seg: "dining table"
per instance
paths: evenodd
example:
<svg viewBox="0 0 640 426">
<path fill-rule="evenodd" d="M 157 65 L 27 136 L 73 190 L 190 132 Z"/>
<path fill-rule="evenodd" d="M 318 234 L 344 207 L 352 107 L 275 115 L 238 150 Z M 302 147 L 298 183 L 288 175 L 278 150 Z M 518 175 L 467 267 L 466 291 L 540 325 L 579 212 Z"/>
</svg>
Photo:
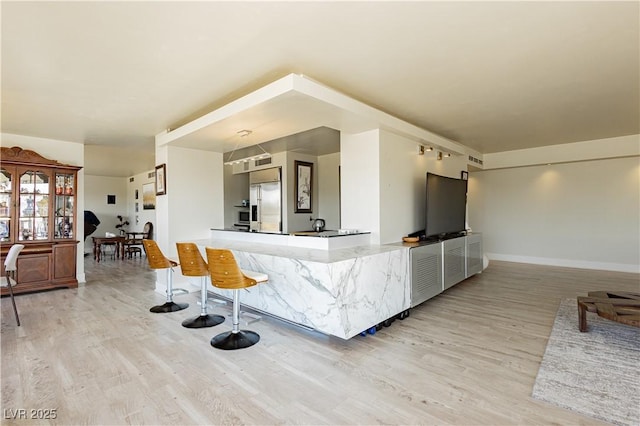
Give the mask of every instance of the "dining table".
<svg viewBox="0 0 640 426">
<path fill-rule="evenodd" d="M 100 237 L 92 237 L 93 243 L 93 248 L 94 260 L 100 263 L 102 251 L 102 245 L 109 244 L 115 246 L 115 255 L 119 258 L 124 258 L 124 244 L 125 238 L 124 236 Z"/>
</svg>

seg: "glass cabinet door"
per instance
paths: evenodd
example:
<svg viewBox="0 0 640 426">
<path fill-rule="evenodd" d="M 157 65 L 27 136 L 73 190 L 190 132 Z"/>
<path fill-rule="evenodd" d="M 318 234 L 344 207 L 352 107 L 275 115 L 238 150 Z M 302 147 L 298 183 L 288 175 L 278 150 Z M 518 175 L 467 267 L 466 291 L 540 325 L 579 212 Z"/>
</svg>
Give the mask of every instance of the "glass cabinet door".
<svg viewBox="0 0 640 426">
<path fill-rule="evenodd" d="M 49 240 L 49 199 L 50 177 L 48 174 L 37 170 L 26 170 L 20 174 L 19 182 L 20 188 L 20 193 L 17 212 L 19 225 L 18 234 L 18 241 Z"/>
<path fill-rule="evenodd" d="M 74 230 L 74 222 L 75 182 L 73 173 L 55 172 L 55 179 L 56 184 L 55 195 L 55 212 L 54 216 L 55 224 L 54 237 L 57 239 L 70 239 L 74 238 L 73 232 Z"/>
<path fill-rule="evenodd" d="M 11 222 L 12 190 L 12 178 L 14 173 L 4 167 L 0 169 L 0 242 L 11 241 Z"/>
</svg>

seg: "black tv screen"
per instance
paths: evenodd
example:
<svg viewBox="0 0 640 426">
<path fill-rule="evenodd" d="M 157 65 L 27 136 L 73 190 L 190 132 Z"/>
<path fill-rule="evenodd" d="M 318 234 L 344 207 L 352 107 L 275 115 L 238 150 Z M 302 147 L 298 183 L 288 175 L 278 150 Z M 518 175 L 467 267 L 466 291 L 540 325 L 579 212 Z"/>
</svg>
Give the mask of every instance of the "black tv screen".
<svg viewBox="0 0 640 426">
<path fill-rule="evenodd" d="M 466 204 L 467 184 L 466 180 L 447 177 L 431 173 L 427 173 L 426 190 L 426 219 L 425 234 L 427 238 L 436 236 L 441 237 L 446 237 L 447 235 L 458 234 L 466 230 Z"/>
</svg>

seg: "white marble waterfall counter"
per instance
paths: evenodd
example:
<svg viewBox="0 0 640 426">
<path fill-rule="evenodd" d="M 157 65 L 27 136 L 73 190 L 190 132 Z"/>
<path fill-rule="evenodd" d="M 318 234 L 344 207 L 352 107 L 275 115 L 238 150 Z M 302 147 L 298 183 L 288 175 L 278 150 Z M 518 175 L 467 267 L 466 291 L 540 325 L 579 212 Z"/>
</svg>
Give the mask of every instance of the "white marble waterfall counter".
<svg viewBox="0 0 640 426">
<path fill-rule="evenodd" d="M 266 273 L 270 280 L 240 293 L 241 303 L 255 309 L 313 329 L 323 333 L 347 339 L 409 308 L 410 304 L 409 251 L 406 247 L 369 245 L 329 250 L 295 247 L 284 245 L 246 242 L 223 238 L 225 234 L 214 234 L 211 239 L 195 241 L 205 257 L 205 247 L 226 248 L 231 250 L 241 268 Z M 232 292 L 210 287 L 211 292 L 230 298 Z"/>
<path fill-rule="evenodd" d="M 346 231 L 343 233 L 336 231 L 288 233 L 269 233 L 253 232 L 233 230 L 211 229 L 210 234 L 211 238 L 218 238 L 242 242 L 269 244 L 284 246 L 328 250 L 367 245 L 370 244 L 370 232 Z"/>
</svg>

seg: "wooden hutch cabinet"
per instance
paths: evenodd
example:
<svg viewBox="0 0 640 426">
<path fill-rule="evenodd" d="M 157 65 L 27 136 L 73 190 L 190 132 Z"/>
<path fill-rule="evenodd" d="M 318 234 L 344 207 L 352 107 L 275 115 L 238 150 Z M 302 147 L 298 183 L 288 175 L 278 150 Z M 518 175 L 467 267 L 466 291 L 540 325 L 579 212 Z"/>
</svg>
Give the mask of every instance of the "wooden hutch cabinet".
<svg viewBox="0 0 640 426">
<path fill-rule="evenodd" d="M 77 287 L 76 266 L 78 240 L 76 232 L 77 217 L 76 204 L 77 172 L 81 167 L 61 164 L 56 161 L 45 158 L 33 151 L 15 147 L 10 148 L 2 147 L 0 161 L 0 265 L 4 276 L 4 259 L 10 247 L 16 243 L 25 245 L 18 258 L 18 285 L 14 287 L 14 292 L 19 293 L 63 287 Z M 8 289 L 3 286 L 1 295 L 8 294 Z"/>
</svg>

